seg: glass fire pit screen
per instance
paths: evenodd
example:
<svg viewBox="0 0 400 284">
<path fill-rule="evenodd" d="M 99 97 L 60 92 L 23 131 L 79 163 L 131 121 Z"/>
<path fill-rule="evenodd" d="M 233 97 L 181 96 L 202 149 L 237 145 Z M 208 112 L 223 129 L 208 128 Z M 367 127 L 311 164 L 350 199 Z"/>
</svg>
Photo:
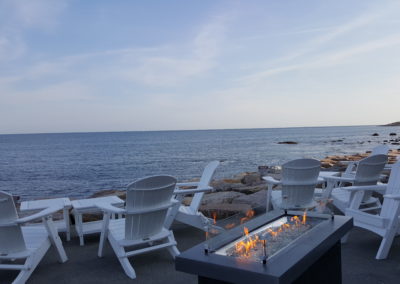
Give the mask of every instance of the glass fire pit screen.
<svg viewBox="0 0 400 284">
<path fill-rule="evenodd" d="M 264 262 L 278 252 L 291 244 L 297 239 L 309 233 L 310 231 L 315 230 L 318 225 L 330 219 L 332 215 L 290 211 L 288 212 L 279 211 L 281 212 L 272 212 L 264 214 L 231 230 L 225 231 L 210 239 L 206 243 L 206 250 L 219 255 L 233 257 L 245 260 L 260 262 Z M 266 220 L 271 220 L 271 214 L 276 214 L 275 218 L 272 218 L 273 221 L 265 224 Z"/>
</svg>

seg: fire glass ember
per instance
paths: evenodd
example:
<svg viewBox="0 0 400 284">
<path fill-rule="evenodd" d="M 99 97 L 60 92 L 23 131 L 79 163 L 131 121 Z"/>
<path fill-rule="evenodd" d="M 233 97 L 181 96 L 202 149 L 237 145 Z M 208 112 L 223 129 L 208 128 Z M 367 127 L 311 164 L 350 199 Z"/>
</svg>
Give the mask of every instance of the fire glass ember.
<svg viewBox="0 0 400 284">
<path fill-rule="evenodd" d="M 232 242 L 216 251 L 215 253 L 221 255 L 234 257 L 256 261 L 262 261 L 270 257 L 299 237 L 311 229 L 316 225 L 323 221 L 323 219 L 317 218 L 307 218 L 306 211 L 300 216 L 285 216 L 251 232 L 250 233 L 248 228 L 244 226 L 244 236 L 233 242 Z"/>
</svg>

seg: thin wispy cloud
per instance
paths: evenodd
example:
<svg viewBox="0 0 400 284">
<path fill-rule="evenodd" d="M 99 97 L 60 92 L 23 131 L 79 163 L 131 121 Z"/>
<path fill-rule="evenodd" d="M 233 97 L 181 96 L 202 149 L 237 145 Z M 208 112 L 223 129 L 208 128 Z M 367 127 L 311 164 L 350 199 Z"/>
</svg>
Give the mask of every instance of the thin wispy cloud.
<svg viewBox="0 0 400 284">
<path fill-rule="evenodd" d="M 221 51 L 221 47 L 223 43 L 225 32 L 227 28 L 227 21 L 225 16 L 219 16 L 206 23 L 195 36 L 191 42 L 185 43 L 180 43 L 170 46 L 168 50 L 174 49 L 177 50 L 186 50 L 181 54 L 176 54 L 172 56 L 164 55 L 155 55 L 143 56 L 139 61 L 139 66 L 134 66 L 128 67 L 122 75 L 127 78 L 139 83 L 156 86 L 173 86 L 193 77 L 203 74 L 213 68 L 217 65 L 217 58 Z"/>
<path fill-rule="evenodd" d="M 27 46 L 24 40 L 24 33 L 30 30 L 39 30 L 52 31 L 57 25 L 59 16 L 67 6 L 67 1 L 61 0 L 54 1 L 50 0 L 37 0 L 33 1 L 27 0 L 2 0 L 0 3 L 0 61 L 10 61 L 21 57 L 26 54 Z"/>
<path fill-rule="evenodd" d="M 278 75 L 283 73 L 298 70 L 321 68 L 326 68 L 334 65 L 338 65 L 346 63 L 350 59 L 364 54 L 370 52 L 400 45 L 400 33 L 379 39 L 366 42 L 343 49 L 327 52 L 314 56 L 308 57 L 307 61 L 302 63 L 285 65 L 269 69 L 265 71 L 249 75 L 239 80 L 244 83 L 249 84 L 257 82 L 272 76 Z"/>
<path fill-rule="evenodd" d="M 348 22 L 329 29 L 329 32 L 317 36 L 307 42 L 305 46 L 299 48 L 295 45 L 294 47 L 295 51 L 277 58 L 271 63 L 267 63 L 264 70 L 249 74 L 240 79 L 241 82 L 250 84 L 268 77 L 283 73 L 301 69 L 326 67 L 343 63 L 352 56 L 360 55 L 369 52 L 387 47 L 393 46 L 399 44 L 399 34 L 395 33 L 391 35 L 374 40 L 369 40 L 361 42 L 357 44 L 351 43 L 345 48 L 331 49 L 332 42 L 343 37 L 356 33 L 361 29 L 367 29 L 393 11 L 387 7 L 380 9 L 374 13 L 369 11 Z"/>
</svg>

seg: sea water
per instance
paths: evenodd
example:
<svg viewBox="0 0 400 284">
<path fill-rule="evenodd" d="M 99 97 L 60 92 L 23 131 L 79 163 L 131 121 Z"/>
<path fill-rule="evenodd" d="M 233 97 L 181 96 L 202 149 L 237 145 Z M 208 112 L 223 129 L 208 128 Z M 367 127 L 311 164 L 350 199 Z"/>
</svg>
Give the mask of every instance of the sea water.
<svg viewBox="0 0 400 284">
<path fill-rule="evenodd" d="M 138 178 L 151 175 L 166 174 L 174 176 L 180 181 L 188 180 L 200 176 L 205 165 L 212 160 L 222 161 L 216 172 L 216 178 L 228 178 L 243 171 L 256 171 L 259 165 L 278 165 L 295 158 L 309 157 L 321 159 L 328 155 L 364 152 L 390 138 L 389 133 L 399 131 L 400 127 L 360 126 L 350 126 L 348 127 L 319 127 L 217 130 L 124 132 L 0 135 L 0 189 L 21 196 L 22 200 L 45 197 L 67 196 L 76 198 L 87 197 L 100 190 L 109 189 L 124 189 L 131 182 Z M 299 143 L 294 145 L 278 144 L 283 141 L 294 141 Z M 371 136 L 377 132 L 380 136 Z M 392 149 L 400 146 L 391 145 Z"/>
</svg>

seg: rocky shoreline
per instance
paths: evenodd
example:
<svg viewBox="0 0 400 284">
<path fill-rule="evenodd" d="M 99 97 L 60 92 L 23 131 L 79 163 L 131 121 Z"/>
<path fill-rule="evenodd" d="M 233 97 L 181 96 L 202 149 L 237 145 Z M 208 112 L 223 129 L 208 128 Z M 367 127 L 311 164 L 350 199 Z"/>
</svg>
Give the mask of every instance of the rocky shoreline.
<svg viewBox="0 0 400 284">
<path fill-rule="evenodd" d="M 211 216 L 216 213 L 221 218 L 227 217 L 240 212 L 245 213 L 253 208 L 265 206 L 267 193 L 266 194 L 267 186 L 262 179 L 262 175 L 271 175 L 277 177 L 280 175 L 280 167 L 275 167 L 269 168 L 266 166 L 260 166 L 258 172 L 244 172 L 236 175 L 229 179 L 214 180 L 211 184 L 215 190 L 214 192 L 205 194 L 201 203 L 200 211 L 207 216 Z M 324 170 L 333 170 L 344 171 L 347 165 L 341 161 L 356 161 L 368 156 L 370 152 L 360 153 L 350 155 L 335 155 L 329 156 L 321 160 L 321 165 Z M 110 195 L 116 195 L 125 200 L 125 191 L 117 190 L 104 190 L 94 194 L 90 197 L 98 197 Z M 400 149 L 390 150 L 389 157 L 389 163 L 394 163 L 400 154 Z M 191 201 L 192 197 L 186 197 L 183 201 L 184 205 L 189 205 Z"/>
</svg>

